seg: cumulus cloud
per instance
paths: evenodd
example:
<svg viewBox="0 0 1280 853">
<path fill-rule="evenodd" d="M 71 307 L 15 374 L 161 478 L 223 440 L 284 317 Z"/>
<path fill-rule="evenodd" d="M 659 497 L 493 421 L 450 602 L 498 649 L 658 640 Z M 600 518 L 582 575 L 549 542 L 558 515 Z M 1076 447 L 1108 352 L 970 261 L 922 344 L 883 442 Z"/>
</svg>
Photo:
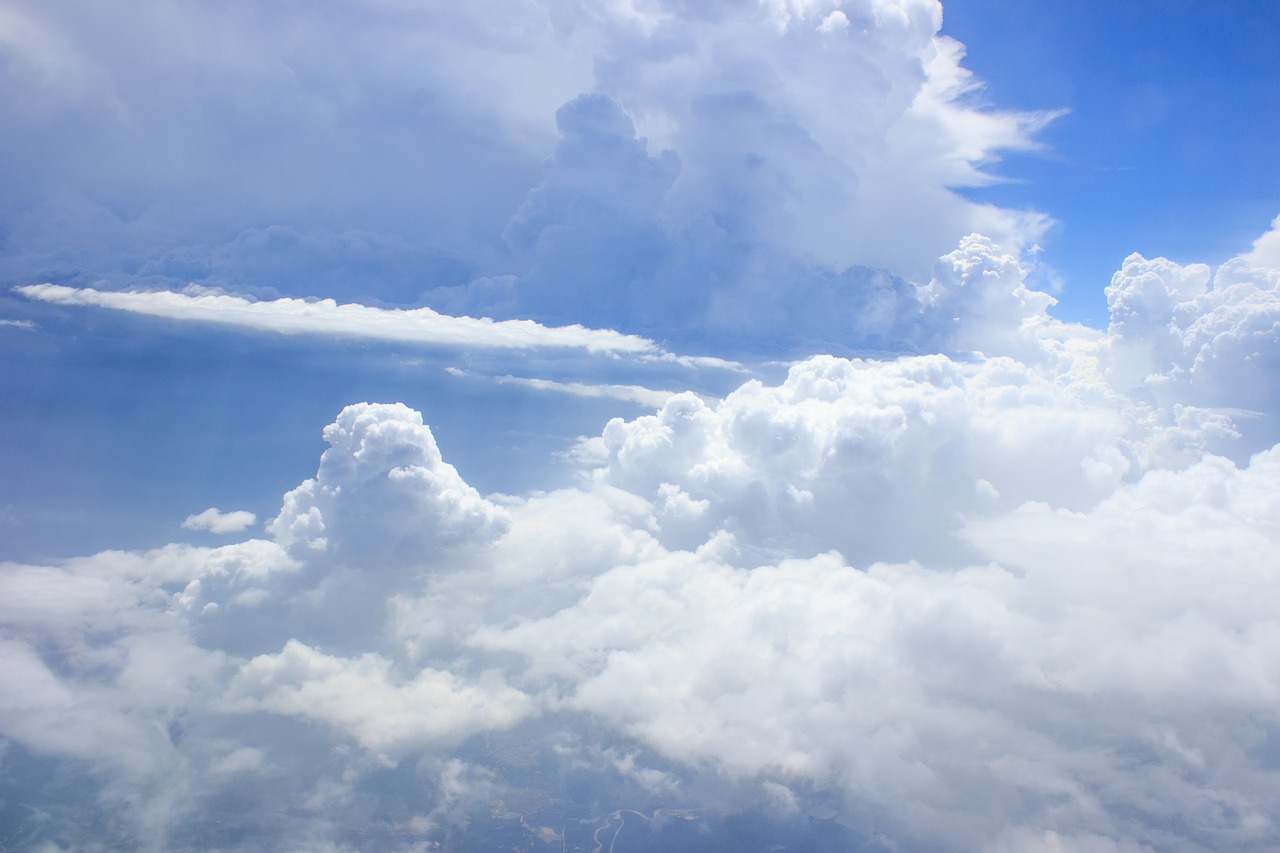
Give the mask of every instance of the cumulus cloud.
<svg viewBox="0 0 1280 853">
<path fill-rule="evenodd" d="M 423 423 L 421 414 L 399 404 L 359 404 L 348 406 L 323 433 L 331 448 L 323 454 L 317 475 L 286 494 L 280 514 L 268 524 L 268 529 L 283 545 L 298 545 L 320 550 L 330 549 L 365 560 L 380 552 L 393 551 L 406 556 L 424 554 L 463 543 L 488 541 L 500 534 L 505 526 L 504 511 L 479 495 L 449 464 L 444 462 L 429 428 Z"/>
<path fill-rule="evenodd" d="M 185 529 L 204 530 L 219 534 L 233 533 L 242 531 L 256 523 L 257 519 L 254 513 L 246 511 L 234 511 L 225 513 L 215 507 L 211 507 L 198 514 L 194 514 L 186 518 L 182 525 Z"/>
<path fill-rule="evenodd" d="M 401 403 L 353 403 L 335 414 L 314 477 L 298 472 L 260 537 L 209 549 L 187 545 L 0 566 L 0 729 L 4 780 L 37 813 L 4 812 L 27 847 L 252 850 L 524 846 L 601 847 L 606 833 L 655 849 L 714 845 L 886 850 L 1269 850 L 1280 844 L 1280 713 L 1280 449 L 1275 230 L 1217 269 L 1131 255 L 1111 281 L 1106 331 L 1054 321 L 1051 296 L 1031 288 L 1023 248 L 1047 225 L 1038 213 L 977 206 L 952 190 L 984 183 L 999 151 L 1028 148 L 1050 115 L 984 111 L 933 0 L 658 3 L 567 4 L 220 10 L 202 2 L 121 22 L 100 10 L 20 3 L 0 17 L 13 85 L 0 98 L 28 133 L 4 135 L 3 227 L 14 247 L 3 273 L 30 299 L 253 329 L 499 350 L 569 349 L 645 363 L 755 370 L 729 392 L 660 391 L 628 381 L 537 378 L 528 363 L 496 377 L 511 387 L 622 400 L 651 410 L 602 423 L 561 457 L 546 491 L 483 495 L 458 472 L 421 413 Z M 387 287 L 359 286 L 369 304 L 301 300 L 314 272 L 387 275 Z M 210 508 L 184 525 L 235 534 L 257 519 Z M 417 302 L 502 320 L 382 306 Z"/>
<path fill-rule="evenodd" d="M 1275 269 L 1280 269 L 1280 215 L 1272 223 L 1271 229 L 1261 236 L 1253 243 L 1252 251 L 1242 256 L 1244 261 L 1253 267 Z"/>
<path fill-rule="evenodd" d="M 1229 261 L 1214 270 L 1203 264 L 1182 266 L 1163 258 L 1149 260 L 1137 254 L 1129 255 L 1106 290 L 1112 317 L 1108 337 L 1108 370 L 1114 384 L 1128 393 L 1159 401 L 1164 407 L 1187 404 L 1239 410 L 1236 425 L 1251 437 L 1247 447 L 1254 451 L 1268 446 L 1276 439 L 1276 380 L 1280 366 L 1280 271 L 1255 264 L 1259 252 L 1255 251 Z"/>
<path fill-rule="evenodd" d="M 527 713 L 531 704 L 527 696 L 503 684 L 496 673 L 481 677 L 473 684 L 449 672 L 420 669 L 410 681 L 400 684 L 391 674 L 393 662 L 371 653 L 352 660 L 325 655 L 292 639 L 279 654 L 257 656 L 242 667 L 229 688 L 229 705 L 234 711 L 263 710 L 325 722 L 352 733 L 362 747 L 376 752 L 398 754 L 438 742 L 455 743 L 474 733 L 509 727 Z"/>
<path fill-rule="evenodd" d="M 565 464 L 582 466 L 579 485 L 519 496 L 482 496 L 447 463 L 422 415 L 400 404 L 349 405 L 327 429 L 318 474 L 288 493 L 265 539 L 205 550 L 180 545 L 141 554 L 108 552 L 53 566 L 8 566 L 3 575 L 6 683 L 19 684 L 0 707 L 4 736 L 42 761 L 84 762 L 107 781 L 101 796 L 130 815 L 121 835 L 159 849 L 182 840 L 181 816 L 208 812 L 246 783 L 264 799 L 235 824 L 258 839 L 282 837 L 253 824 L 265 807 L 294 810 L 290 835 L 328 844 L 350 827 L 403 826 L 402 844 L 497 826 L 558 840 L 656 798 L 686 809 L 706 834 L 725 831 L 712 816 L 745 812 L 773 828 L 838 818 L 843 845 L 910 850 L 1097 849 L 1266 849 L 1280 837 L 1270 797 L 1280 780 L 1270 745 L 1280 730 L 1280 630 L 1268 604 L 1280 594 L 1280 450 L 1240 454 L 1239 407 L 1212 408 L 1134 392 L 1116 366 L 1134 341 L 1165 346 L 1168 317 L 1219 324 L 1222 305 L 1264 312 L 1271 273 L 1234 261 L 1214 273 L 1130 257 L 1112 289 L 1113 325 L 1105 335 L 1048 320 L 1048 297 L 1026 288 L 1024 268 L 990 241 L 973 237 L 940 261 L 920 303 L 955 322 L 933 324 L 948 353 L 875 360 L 816 356 L 795 363 L 780 382 L 753 379 L 719 400 L 676 393 L 651 414 L 612 421 Z M 1204 342 L 1224 364 L 1244 356 L 1231 334 Z M 566 822 L 543 807 L 555 797 L 575 817 Z M 1223 392 L 1236 402 L 1252 392 L 1242 381 Z M 664 833 L 656 811 L 635 826 Z"/>
</svg>

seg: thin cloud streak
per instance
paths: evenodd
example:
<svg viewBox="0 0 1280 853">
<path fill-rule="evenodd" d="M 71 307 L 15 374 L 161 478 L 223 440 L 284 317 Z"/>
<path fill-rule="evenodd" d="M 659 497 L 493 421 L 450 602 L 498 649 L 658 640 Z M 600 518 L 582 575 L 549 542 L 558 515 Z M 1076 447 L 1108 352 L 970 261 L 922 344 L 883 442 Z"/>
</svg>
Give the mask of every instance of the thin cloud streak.
<svg viewBox="0 0 1280 853">
<path fill-rule="evenodd" d="M 565 382 L 543 378 L 506 375 L 487 377 L 457 368 L 447 368 L 446 372 L 458 377 L 489 378 L 497 384 L 518 386 L 535 390 L 569 394 L 589 398 L 610 398 L 636 403 L 643 406 L 661 407 L 672 397 L 681 392 L 660 390 L 638 385 L 601 383 Z"/>
<path fill-rule="evenodd" d="M 638 336 L 574 325 L 550 327 L 528 320 L 500 320 L 441 314 L 429 308 L 387 309 L 325 299 L 313 302 L 289 297 L 261 303 L 229 294 L 157 292 L 111 292 L 46 283 L 16 287 L 17 292 L 34 300 L 64 305 L 91 306 L 187 322 L 213 323 L 287 335 L 301 334 L 324 335 L 430 345 L 508 349 L 579 349 L 598 354 L 654 354 L 660 351 L 654 342 Z"/>
</svg>

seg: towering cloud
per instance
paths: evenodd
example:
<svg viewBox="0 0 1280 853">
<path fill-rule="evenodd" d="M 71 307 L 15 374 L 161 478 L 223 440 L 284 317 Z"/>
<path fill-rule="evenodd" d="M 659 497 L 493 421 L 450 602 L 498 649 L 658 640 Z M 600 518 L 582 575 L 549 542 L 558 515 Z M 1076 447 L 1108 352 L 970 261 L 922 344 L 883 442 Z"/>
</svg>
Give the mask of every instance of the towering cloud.
<svg viewBox="0 0 1280 853">
<path fill-rule="evenodd" d="M 22 165 L 4 179 L 0 216 L 11 239 L 0 274 L 17 285 L 43 280 L 102 288 L 179 290 L 191 283 L 266 296 L 316 296 L 430 306 L 445 312 L 616 328 L 701 346 L 803 353 L 814 339 L 832 347 L 901 345 L 879 320 L 910 312 L 908 284 L 967 232 L 982 231 L 1014 251 L 1038 238 L 1046 222 L 1039 214 L 980 206 L 953 191 L 990 180 L 982 171 L 1001 151 L 1032 147 L 1034 132 L 1053 116 L 983 110 L 957 44 L 937 35 L 942 13 L 935 0 L 860 0 L 846 3 L 614 4 L 591 10 L 568 3 L 501 3 L 481 11 L 369 5 L 356 15 L 329 2 L 286 13 L 195 3 L 178 16 L 143 9 L 128 26 L 107 13 L 60 3 L 17 4 L 6 19 L 15 85 L 2 97 L 25 131 L 4 143 L 7 161 Z M 246 309 L 253 312 L 298 313 L 298 306 L 276 301 Z"/>
<path fill-rule="evenodd" d="M 331 549 L 349 561 L 368 562 L 386 552 L 403 558 L 440 551 L 464 543 L 490 540 L 501 533 L 506 524 L 503 513 L 464 482 L 453 467 L 443 461 L 429 428 L 423 424 L 421 415 L 399 404 L 358 404 L 347 407 L 323 433 L 331 448 L 322 456 L 318 475 L 285 495 L 282 512 L 269 525 L 270 532 L 284 545 L 299 545 L 321 551 Z"/>
</svg>

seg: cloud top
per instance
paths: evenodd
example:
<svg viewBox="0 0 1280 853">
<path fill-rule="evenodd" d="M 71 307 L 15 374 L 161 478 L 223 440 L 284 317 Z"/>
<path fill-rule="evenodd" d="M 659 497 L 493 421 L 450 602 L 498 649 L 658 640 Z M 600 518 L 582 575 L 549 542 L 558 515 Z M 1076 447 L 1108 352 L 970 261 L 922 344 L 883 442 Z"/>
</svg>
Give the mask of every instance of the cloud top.
<svg viewBox="0 0 1280 853">
<path fill-rule="evenodd" d="M 355 559 L 370 559 L 375 554 L 393 553 L 405 560 L 452 546 L 489 541 L 502 533 L 506 523 L 505 512 L 479 495 L 441 456 L 430 429 L 423 423 L 421 414 L 402 405 L 360 403 L 346 407 L 323 434 L 330 447 L 323 453 L 317 475 L 286 494 L 280 514 L 266 528 L 280 543 L 324 550 L 329 548 Z"/>
</svg>

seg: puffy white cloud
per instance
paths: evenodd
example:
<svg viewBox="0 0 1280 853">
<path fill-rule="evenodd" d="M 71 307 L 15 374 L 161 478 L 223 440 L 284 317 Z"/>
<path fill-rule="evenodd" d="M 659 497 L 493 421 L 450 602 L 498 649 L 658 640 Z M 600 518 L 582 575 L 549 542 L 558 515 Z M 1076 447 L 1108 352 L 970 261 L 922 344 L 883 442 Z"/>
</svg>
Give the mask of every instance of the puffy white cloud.
<svg viewBox="0 0 1280 853">
<path fill-rule="evenodd" d="M 1256 251 L 1231 260 L 1214 270 L 1204 265 L 1181 266 L 1161 257 L 1150 261 L 1137 254 L 1129 256 L 1107 290 L 1112 319 L 1108 336 L 1108 370 L 1118 389 L 1159 401 L 1164 407 L 1187 404 L 1237 410 L 1237 426 L 1251 435 L 1250 449 L 1260 449 L 1280 438 L 1275 421 L 1277 409 L 1276 380 L 1280 373 L 1280 269 L 1254 265 L 1264 254 Z"/>
<path fill-rule="evenodd" d="M 262 801 L 243 814 L 293 808 L 308 817 L 288 832 L 321 846 L 390 801 L 384 773 L 409 773 L 426 799 L 411 813 L 454 825 L 483 812 L 514 814 L 528 761 L 540 767 L 540 795 L 626 803 L 639 796 L 792 817 L 834 815 L 859 839 L 888 838 L 901 849 L 1267 849 L 1280 837 L 1273 811 L 1280 630 L 1269 605 L 1280 593 L 1280 449 L 1242 452 L 1241 412 L 1194 405 L 1269 398 L 1240 378 L 1209 401 L 1197 378 L 1271 349 L 1264 331 L 1274 274 L 1237 261 L 1210 272 L 1130 257 L 1110 293 L 1116 318 L 1106 334 L 1052 321 L 1016 257 L 975 236 L 941 260 L 918 298 L 917 337 L 946 352 L 886 359 L 804 358 L 775 383 L 754 378 L 720 400 L 675 393 L 652 414 L 612 421 L 565 459 L 582 467 L 579 484 L 547 493 L 483 497 L 445 461 L 420 413 L 398 404 L 353 404 L 328 427 L 318 473 L 287 494 L 266 542 L 96 555 L 54 566 L 9 566 L 0 576 L 5 682 L 22 685 L 0 704 L 3 735 L 36 755 L 86 763 L 110 783 L 107 803 L 137 803 L 124 836 L 172 847 L 182 816 L 206 811 L 236 785 L 250 785 Z M 510 764 L 492 758 L 506 742 L 532 755 Z"/>
<path fill-rule="evenodd" d="M 940 355 L 883 362 L 818 357 L 794 366 L 781 386 L 748 383 L 720 402 L 709 404 L 688 393 L 671 399 L 656 415 L 609 423 L 602 437 L 609 460 L 597 478 L 653 501 L 656 533 L 670 545 L 694 548 L 719 528 L 732 532 L 741 546 L 790 553 L 813 553 L 835 548 L 852 560 L 957 557 L 950 535 L 963 515 L 989 515 L 1035 499 L 1070 508 L 1085 508 L 1149 465 L 1197 455 L 1219 428 L 1215 420 L 1173 422 L 1159 412 L 1108 393 L 1095 369 L 1092 384 L 1078 372 L 1057 376 L 1003 357 L 962 364 Z"/>
<path fill-rule="evenodd" d="M 698 551 L 653 555 L 599 574 L 575 604 L 549 616 L 479 633 L 479 643 L 529 656 L 533 673 L 555 685 L 567 706 L 604 718 L 671 760 L 693 767 L 709 765 L 728 777 L 840 792 L 852 826 L 875 826 L 910 849 L 1002 849 L 1010 837 L 1067 838 L 1102 849 L 1262 847 L 1277 834 L 1268 796 L 1278 777 L 1262 746 L 1279 723 L 1273 708 L 1280 672 L 1274 664 L 1280 632 L 1268 605 L 1278 591 L 1277 456 L 1273 450 L 1243 469 L 1215 458 L 1184 470 L 1153 472 L 1085 513 L 1034 504 L 968 525 L 966 534 L 980 551 L 976 567 L 944 572 L 909 563 L 851 567 L 835 553 L 762 565 L 745 562 L 724 533 Z"/>
<path fill-rule="evenodd" d="M 171 849 L 407 849 L 505 819 L 546 840 L 536 809 L 552 800 L 590 834 L 617 809 L 655 800 L 727 814 L 754 809 L 776 825 L 836 817 L 855 842 L 901 850 L 1259 850 L 1276 848 L 1280 677 L 1280 531 L 1274 230 L 1218 270 L 1130 256 L 1111 283 L 1106 333 L 1053 321 L 1050 296 L 1030 288 L 1020 250 L 1046 227 L 1043 216 L 976 205 L 951 190 L 979 184 L 999 150 L 1025 149 L 1050 115 L 984 111 L 933 0 L 695 3 L 659 0 L 588 7 L 563 2 L 228 9 L 202 2 L 122 19 L 105 7 L 18 3 L 0 14 L 13 80 L 0 99 L 23 132 L 4 135 L 3 226 L 17 252 L 0 261 L 5 276 L 41 282 L 32 270 L 86 268 L 105 285 L 21 287 L 27 298 L 264 330 L 504 350 L 559 348 L 690 368 L 653 342 L 677 340 L 686 351 L 800 356 L 780 378 L 773 363 L 723 398 L 656 391 L 631 380 L 538 378 L 529 364 L 496 382 L 651 405 L 653 413 L 609 422 L 566 455 L 556 491 L 482 496 L 445 460 L 421 414 L 401 404 L 352 404 L 336 416 L 316 475 L 288 492 L 264 539 L 205 549 L 181 545 L 0 569 L 0 716 L 7 780 L 58 821 L 49 843 Z M 426 302 L 595 330 L 373 306 Z M 211 508 L 186 526 L 234 533 L 253 520 Z M 339 288 L 347 277 L 371 305 L 281 297 Z"/>
<path fill-rule="evenodd" d="M 461 545 L 486 543 L 502 533 L 507 523 L 505 513 L 464 481 L 453 466 L 444 462 L 429 428 L 423 423 L 421 414 L 400 404 L 360 404 L 347 406 L 323 433 L 330 448 L 323 453 L 317 475 L 286 494 L 280 514 L 268 524 L 268 530 L 285 546 L 296 544 L 319 550 L 331 548 L 344 559 L 355 561 L 381 561 L 387 554 L 407 562 L 427 561 L 440 550 Z"/>
<path fill-rule="evenodd" d="M 1055 301 L 1050 295 L 1028 288 L 1025 282 L 1026 271 L 1015 255 L 1009 254 L 993 241 L 977 233 L 964 238 L 957 249 L 939 259 L 935 265 L 933 279 L 919 291 L 928 318 L 926 343 L 945 351 L 979 351 L 988 355 L 1013 355 L 1024 361 L 1034 361 L 1039 355 L 1039 336 L 1046 326 L 1054 326 L 1047 313 Z M 1083 330 L 1073 329 L 1070 334 L 1080 335 Z"/>
<path fill-rule="evenodd" d="M 195 530 L 207 530 L 211 532 L 221 534 L 239 532 L 256 523 L 257 519 L 254 513 L 246 511 L 234 511 L 225 513 L 214 507 L 210 507 L 202 512 L 187 517 L 181 525 L 185 528 Z"/>
<path fill-rule="evenodd" d="M 450 672 L 427 669 L 418 670 L 411 679 L 396 679 L 391 661 L 371 653 L 352 659 L 328 656 L 292 639 L 279 654 L 257 656 L 243 666 L 229 686 L 228 702 L 231 710 L 244 711 L 259 709 L 326 722 L 354 736 L 365 749 L 392 755 L 442 742 L 455 743 L 474 733 L 509 727 L 529 712 L 531 704 L 527 697 L 503 683 L 497 673 L 484 673 L 472 683 Z"/>
<path fill-rule="evenodd" d="M 275 543 L 252 541 L 211 549 L 174 545 L 143 553 L 106 552 L 52 566 L 4 565 L 0 571 L 0 622 L 4 652 L 0 667 L 6 687 L 0 700 L 0 731 L 7 741 L 46 758 L 57 776 L 57 760 L 72 761 L 79 774 L 87 767 L 102 783 L 87 801 L 71 796 L 69 822 L 56 828 L 60 838 L 100 800 L 120 816 L 119 832 L 148 848 L 163 849 L 168 832 L 186 816 L 196 793 L 205 788 L 199 772 L 210 756 L 204 737 L 194 737 L 186 744 L 175 743 L 175 732 L 194 723 L 202 708 L 219 695 L 227 672 L 227 654 L 196 642 L 182 618 L 191 591 L 203 583 L 244 588 L 269 584 L 271 576 L 298 568 Z M 22 778 L 8 764 L 35 796 L 48 777 Z"/>
</svg>

